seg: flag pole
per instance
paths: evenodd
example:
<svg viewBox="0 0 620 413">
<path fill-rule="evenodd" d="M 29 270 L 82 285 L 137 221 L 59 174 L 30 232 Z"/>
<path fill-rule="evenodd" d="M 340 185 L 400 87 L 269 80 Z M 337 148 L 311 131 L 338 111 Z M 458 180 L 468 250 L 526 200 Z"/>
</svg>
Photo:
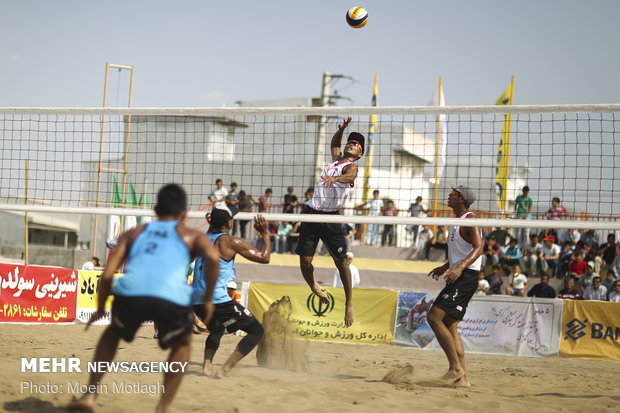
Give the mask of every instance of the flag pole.
<svg viewBox="0 0 620 413">
<path fill-rule="evenodd" d="M 433 213 L 433 217 L 436 217 L 437 211 L 438 184 L 438 172 L 439 152 L 440 130 L 440 113 L 437 116 L 437 132 L 436 136 L 435 171 L 434 197 Z M 442 86 L 442 78 L 441 75 L 439 79 L 438 102 L 438 106 L 441 106 Z"/>
</svg>

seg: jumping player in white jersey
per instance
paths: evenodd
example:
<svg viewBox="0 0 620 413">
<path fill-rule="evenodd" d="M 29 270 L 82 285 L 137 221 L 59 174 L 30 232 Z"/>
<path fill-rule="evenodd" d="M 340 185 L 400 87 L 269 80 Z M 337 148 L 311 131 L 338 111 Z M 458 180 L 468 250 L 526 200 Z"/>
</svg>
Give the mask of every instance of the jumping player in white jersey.
<svg viewBox="0 0 620 413">
<path fill-rule="evenodd" d="M 463 344 L 457 328 L 459 322 L 463 319 L 468 303 L 478 287 L 478 275 L 481 268 L 481 256 L 483 252 L 483 244 L 480 230 L 476 227 L 460 226 L 452 226 L 449 231 L 448 242 L 449 261 L 443 265 L 432 270 L 429 274 L 436 280 L 445 275 L 446 285 L 435 300 L 428 316 L 427 320 L 449 361 L 449 368 L 447 373 L 438 380 L 461 387 L 470 387 L 465 368 Z M 475 218 L 475 214 L 467 209 L 476 200 L 476 194 L 467 186 L 461 185 L 453 189 L 448 198 L 448 206 L 452 208 L 456 217 L 461 218 Z"/>
<path fill-rule="evenodd" d="M 337 215 L 347 199 L 349 191 L 354 186 L 354 182 L 358 172 L 358 166 L 354 163 L 363 156 L 365 139 L 359 132 L 350 132 L 343 152 L 341 152 L 341 142 L 344 130 L 352 120 L 349 116 L 343 123 L 338 125 L 338 131 L 333 135 L 330 146 L 333 162 L 323 172 L 320 179 L 315 188 L 313 196 L 306 206 L 302 209 L 302 213 L 313 214 Z M 325 244 L 341 276 L 345 294 L 345 326 L 351 326 L 354 320 L 354 314 L 352 300 L 351 273 L 346 261 L 347 247 L 341 225 L 336 223 L 315 223 L 305 222 L 301 224 L 299 240 L 296 252 L 300 257 L 300 266 L 303 277 L 313 291 L 323 303 L 329 303 L 329 298 L 314 279 L 312 261 L 320 238 Z"/>
</svg>

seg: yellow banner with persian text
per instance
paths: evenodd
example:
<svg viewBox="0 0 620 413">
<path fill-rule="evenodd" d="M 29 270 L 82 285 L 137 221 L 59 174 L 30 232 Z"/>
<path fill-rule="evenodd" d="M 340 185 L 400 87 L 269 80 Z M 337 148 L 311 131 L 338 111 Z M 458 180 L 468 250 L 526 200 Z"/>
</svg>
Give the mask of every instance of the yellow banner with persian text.
<svg viewBox="0 0 620 413">
<path fill-rule="evenodd" d="M 611 360 L 620 361 L 620 303 L 616 303 L 596 301 L 585 301 L 565 300 L 563 309 L 562 330 L 562 337 L 560 345 L 560 356 Z"/>
<path fill-rule="evenodd" d="M 297 286 L 274 284 L 250 283 L 248 299 L 248 308 L 258 320 L 263 321 L 263 315 L 274 301 L 278 300 L 285 296 L 290 298 L 292 310 L 289 320 L 294 331 L 300 338 L 306 338 L 312 340 L 380 344 L 392 344 L 396 305 L 398 300 L 398 292 L 390 290 L 358 289 L 353 289 L 353 302 L 355 314 L 355 320 L 353 325 L 347 328 L 344 324 L 345 297 L 343 288 L 325 287 L 325 291 L 331 300 L 329 305 L 322 304 L 316 295 L 311 292 L 307 286 Z"/>
<path fill-rule="evenodd" d="M 90 271 L 80 270 L 79 273 L 78 296 L 76 319 L 82 322 L 87 322 L 92 314 L 96 312 L 100 280 L 102 273 L 101 271 Z M 105 306 L 106 314 L 97 324 L 108 324 L 111 320 L 111 311 L 113 299 L 113 295 L 110 295 L 107 300 Z M 123 275 L 119 273 L 115 275 L 115 279 Z"/>
</svg>

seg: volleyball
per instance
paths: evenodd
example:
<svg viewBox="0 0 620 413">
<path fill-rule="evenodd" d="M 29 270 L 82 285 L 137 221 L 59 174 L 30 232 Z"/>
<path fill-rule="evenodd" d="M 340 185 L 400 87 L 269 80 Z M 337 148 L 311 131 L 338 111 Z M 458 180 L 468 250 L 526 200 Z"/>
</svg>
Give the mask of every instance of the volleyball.
<svg viewBox="0 0 620 413">
<path fill-rule="evenodd" d="M 346 20 L 349 25 L 354 28 L 361 28 L 365 26 L 368 20 L 368 14 L 366 10 L 362 7 L 356 6 L 349 9 L 346 15 Z"/>
</svg>

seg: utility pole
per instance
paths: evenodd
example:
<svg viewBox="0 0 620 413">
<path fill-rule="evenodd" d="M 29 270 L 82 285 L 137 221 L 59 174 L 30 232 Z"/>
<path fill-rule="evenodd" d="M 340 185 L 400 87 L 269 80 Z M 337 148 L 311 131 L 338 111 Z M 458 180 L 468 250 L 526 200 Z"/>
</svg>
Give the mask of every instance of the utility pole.
<svg viewBox="0 0 620 413">
<path fill-rule="evenodd" d="M 321 175 L 325 167 L 326 130 L 328 117 L 325 115 L 321 115 L 319 121 L 319 127 L 317 141 L 315 161 L 315 182 L 317 182 Z M 322 88 L 320 102 L 320 107 L 328 107 L 333 102 L 332 99 L 345 99 L 350 101 L 352 99 L 337 95 L 331 95 L 331 82 L 343 78 L 355 81 L 352 77 L 344 75 L 333 75 L 328 72 L 323 72 Z"/>
</svg>

